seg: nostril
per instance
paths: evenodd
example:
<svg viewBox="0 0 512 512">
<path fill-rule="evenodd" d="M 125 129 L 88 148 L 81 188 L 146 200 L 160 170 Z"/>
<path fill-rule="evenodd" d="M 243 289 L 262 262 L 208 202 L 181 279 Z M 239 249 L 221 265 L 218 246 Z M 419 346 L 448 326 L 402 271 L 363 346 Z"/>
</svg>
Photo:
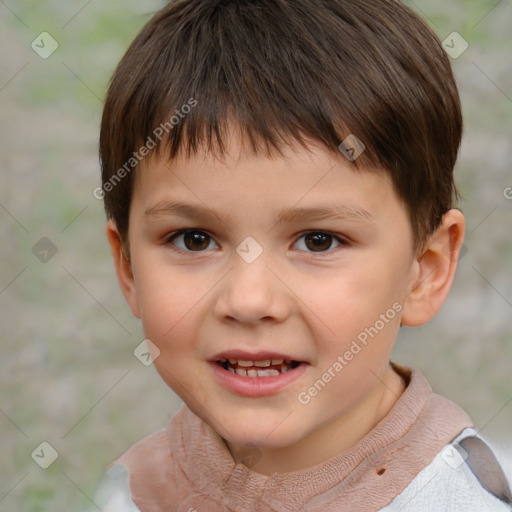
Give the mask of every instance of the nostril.
<svg viewBox="0 0 512 512">
<path fill-rule="evenodd" d="M 376 474 L 379 476 L 385 475 L 383 474 L 386 472 L 386 468 L 378 468 L 380 469 L 376 470 Z"/>
</svg>

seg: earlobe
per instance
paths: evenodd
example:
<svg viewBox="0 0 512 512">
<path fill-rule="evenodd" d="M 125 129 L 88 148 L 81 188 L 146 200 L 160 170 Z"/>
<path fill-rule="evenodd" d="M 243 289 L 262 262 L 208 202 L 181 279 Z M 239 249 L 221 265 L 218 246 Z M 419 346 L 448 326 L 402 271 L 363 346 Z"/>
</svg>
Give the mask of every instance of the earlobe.
<svg viewBox="0 0 512 512">
<path fill-rule="evenodd" d="M 411 282 L 409 293 L 405 301 L 402 316 L 402 324 L 408 326 L 419 326 L 431 320 L 439 310 L 447 297 L 453 281 L 461 248 L 464 238 L 465 220 L 463 215 L 458 209 L 453 209 L 444 214 L 441 225 L 429 239 L 422 253 L 414 263 L 414 277 Z"/>
<path fill-rule="evenodd" d="M 141 318 L 136 290 L 134 277 L 129 259 L 125 253 L 117 227 L 113 219 L 108 219 L 106 227 L 106 233 L 112 252 L 115 267 L 120 287 L 124 297 L 130 308 L 132 314 L 137 318 Z"/>
</svg>

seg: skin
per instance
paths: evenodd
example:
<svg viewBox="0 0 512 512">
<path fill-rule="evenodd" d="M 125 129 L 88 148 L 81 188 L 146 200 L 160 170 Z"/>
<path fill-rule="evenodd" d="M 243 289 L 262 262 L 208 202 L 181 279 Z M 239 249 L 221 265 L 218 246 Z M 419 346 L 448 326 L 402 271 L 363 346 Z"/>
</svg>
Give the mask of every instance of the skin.
<svg viewBox="0 0 512 512">
<path fill-rule="evenodd" d="M 400 324 L 415 326 L 429 321 L 441 307 L 451 286 L 464 233 L 464 217 L 459 210 L 450 210 L 420 252 L 415 249 L 410 221 L 405 206 L 395 192 L 388 176 L 381 170 L 354 171 L 344 157 L 317 145 L 283 147 L 283 156 L 254 155 L 244 151 L 240 139 L 233 133 L 223 159 L 204 152 L 188 158 L 180 157 L 171 162 L 156 158 L 146 159 L 137 171 L 130 213 L 127 258 L 114 222 L 108 220 L 107 231 L 121 288 L 134 316 L 141 318 L 145 334 L 161 352 L 153 363 L 164 380 L 198 416 L 211 425 L 223 438 L 235 461 L 240 463 L 243 455 L 254 455 L 252 470 L 264 474 L 305 469 L 338 455 L 356 444 L 386 416 L 403 392 L 406 384 L 388 363 Z M 303 376 L 272 396 L 253 398 L 238 396 L 215 381 L 207 360 L 217 353 L 231 348 L 284 352 L 309 363 Z M 308 390 L 366 328 L 373 325 L 396 302 L 403 308 L 310 402 L 304 405 L 298 401 L 298 394 Z M 342 218 L 278 220 L 278 213 L 283 209 L 323 207 L 330 203 L 367 213 L 358 216 L 346 215 Z M 166 202 L 176 199 L 210 209 L 201 217 L 180 217 L 162 207 Z M 264 250 L 254 262 L 248 264 L 235 250 L 247 236 L 253 237 Z M 203 231 L 199 241 L 171 237 L 181 228 Z M 324 233 L 320 249 L 311 242 L 311 231 Z"/>
</svg>

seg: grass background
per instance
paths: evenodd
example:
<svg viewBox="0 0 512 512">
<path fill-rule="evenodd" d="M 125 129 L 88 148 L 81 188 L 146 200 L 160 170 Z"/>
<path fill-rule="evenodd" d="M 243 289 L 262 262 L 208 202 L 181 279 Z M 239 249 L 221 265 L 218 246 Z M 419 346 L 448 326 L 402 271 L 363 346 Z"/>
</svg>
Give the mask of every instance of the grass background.
<svg viewBox="0 0 512 512">
<path fill-rule="evenodd" d="M 164 426 L 181 401 L 163 384 L 152 367 L 143 367 L 132 353 L 144 337 L 140 325 L 130 315 L 118 288 L 104 232 L 104 206 L 91 193 L 100 184 L 97 144 L 103 97 L 113 69 L 138 30 L 162 4 L 161 0 L 62 1 L 1 0 L 0 5 L 0 35 L 2 62 L 0 69 L 1 137 L 0 207 L 0 442 L 0 510 L 26 512 L 96 509 L 90 501 L 106 465 L 138 439 Z M 454 287 L 442 312 L 425 327 L 401 330 L 394 360 L 420 368 L 437 392 L 461 404 L 492 443 L 510 450 L 512 415 L 512 272 L 512 201 L 505 198 L 502 190 L 512 185 L 511 165 L 512 73 L 511 0 L 418 0 L 405 2 L 422 15 L 442 39 L 455 30 L 469 42 L 469 49 L 453 63 L 463 103 L 466 131 L 455 175 L 464 198 L 460 205 L 467 216 L 467 253 L 461 260 Z M 59 457 L 47 471 L 38 467 L 29 455 L 44 440 L 57 450 Z M 31 48 L 31 42 L 45 30 L 60 44 L 56 52 L 44 61 Z M 35 257 L 31 248 L 44 236 L 58 248 L 54 257 L 44 264 Z"/>
</svg>

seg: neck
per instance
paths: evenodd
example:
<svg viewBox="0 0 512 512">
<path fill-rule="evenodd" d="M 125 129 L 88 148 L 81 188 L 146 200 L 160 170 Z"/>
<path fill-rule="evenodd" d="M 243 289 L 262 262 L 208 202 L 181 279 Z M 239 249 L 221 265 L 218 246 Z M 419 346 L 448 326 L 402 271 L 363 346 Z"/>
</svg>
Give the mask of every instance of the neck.
<svg viewBox="0 0 512 512">
<path fill-rule="evenodd" d="M 288 472 L 301 470 L 311 467 L 328 460 L 350 449 L 375 427 L 389 412 L 398 400 L 405 389 L 405 384 L 403 380 L 390 366 L 384 375 L 368 395 L 358 404 L 349 411 L 329 422 L 292 445 L 283 448 L 263 449 L 256 448 L 259 459 L 253 470 L 264 475 L 270 475 L 275 472 Z M 225 441 L 236 463 L 242 462 L 237 455 L 237 450 Z"/>
</svg>

